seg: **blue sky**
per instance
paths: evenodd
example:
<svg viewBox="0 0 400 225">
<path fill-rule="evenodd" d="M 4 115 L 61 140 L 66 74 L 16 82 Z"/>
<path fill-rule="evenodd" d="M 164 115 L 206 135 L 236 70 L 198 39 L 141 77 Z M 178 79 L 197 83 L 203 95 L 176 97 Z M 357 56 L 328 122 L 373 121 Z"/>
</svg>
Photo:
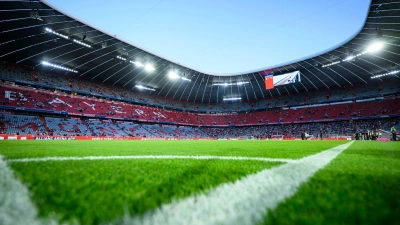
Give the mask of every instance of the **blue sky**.
<svg viewBox="0 0 400 225">
<path fill-rule="evenodd" d="M 322 52 L 345 41 L 356 33 L 362 27 L 368 12 L 370 1 L 366 0 L 242 0 L 203 0 L 199 1 L 179 0 L 72 0 L 65 1 L 54 0 L 47 0 L 48 2 L 67 13 L 81 20 L 126 40 L 130 43 L 177 63 L 205 73 L 219 75 L 229 75 L 269 68 Z"/>
</svg>

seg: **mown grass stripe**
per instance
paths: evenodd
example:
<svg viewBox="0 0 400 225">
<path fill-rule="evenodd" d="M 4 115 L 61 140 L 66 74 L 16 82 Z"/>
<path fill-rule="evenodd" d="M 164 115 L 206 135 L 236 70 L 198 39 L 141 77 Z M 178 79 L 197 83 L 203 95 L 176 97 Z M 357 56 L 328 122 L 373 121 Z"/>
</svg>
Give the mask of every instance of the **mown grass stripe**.
<svg viewBox="0 0 400 225">
<path fill-rule="evenodd" d="M 255 161 L 276 162 L 280 162 L 289 163 L 297 161 L 297 160 L 277 158 L 250 157 L 230 156 L 189 156 L 167 155 L 142 155 L 140 156 L 96 156 L 74 157 L 53 157 L 31 158 L 10 159 L 6 162 L 35 162 L 58 161 L 68 161 L 91 160 L 105 160 L 128 159 L 185 159 L 206 160 L 240 160 Z"/>
<path fill-rule="evenodd" d="M 223 184 L 216 188 L 211 190 L 204 194 L 192 196 L 182 200 L 178 200 L 169 204 L 163 205 L 159 208 L 142 216 L 132 217 L 126 216 L 120 221 L 115 221 L 116 224 L 198 224 L 236 224 L 247 225 L 260 223 L 266 214 L 268 209 L 273 209 L 277 207 L 278 203 L 294 195 L 298 189 L 300 185 L 308 181 L 311 176 L 326 165 L 339 154 L 351 145 L 353 142 L 348 143 L 338 146 L 305 158 L 270 169 L 265 170 L 232 183 Z"/>
</svg>

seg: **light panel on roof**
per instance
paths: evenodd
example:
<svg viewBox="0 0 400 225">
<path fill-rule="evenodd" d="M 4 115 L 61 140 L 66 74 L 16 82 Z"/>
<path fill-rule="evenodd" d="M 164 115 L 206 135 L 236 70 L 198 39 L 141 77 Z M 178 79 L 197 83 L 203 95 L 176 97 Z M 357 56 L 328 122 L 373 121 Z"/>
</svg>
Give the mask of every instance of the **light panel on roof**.
<svg viewBox="0 0 400 225">
<path fill-rule="evenodd" d="M 340 63 L 340 61 L 336 61 L 331 63 L 323 65 L 321 66 L 323 67 L 327 67 Z"/>
<path fill-rule="evenodd" d="M 241 100 L 241 97 L 229 97 L 227 98 L 223 98 L 224 101 L 230 101 L 237 100 Z"/>
<path fill-rule="evenodd" d="M 119 59 L 124 61 L 128 60 L 126 58 L 119 56 L 116 57 Z"/>
<path fill-rule="evenodd" d="M 51 67 L 67 71 L 69 72 L 78 73 L 78 71 L 71 69 L 70 69 L 66 67 L 62 66 L 47 62 L 48 61 L 42 61 L 42 65 L 48 66 L 52 66 Z"/>
<path fill-rule="evenodd" d="M 394 75 L 400 72 L 400 70 L 394 70 L 396 71 L 392 71 L 387 73 L 377 75 L 371 76 L 371 80 L 372 79 L 378 78 L 391 75 Z"/>
<path fill-rule="evenodd" d="M 45 28 L 46 31 L 50 33 L 52 33 L 56 35 L 65 39 L 69 39 L 69 37 L 65 35 L 64 35 L 52 30 L 53 29 L 47 28 Z"/>
<path fill-rule="evenodd" d="M 155 89 L 153 88 L 146 87 L 142 85 L 138 84 L 140 85 L 135 85 L 135 87 L 141 90 L 143 89 L 146 90 L 155 91 Z"/>
<path fill-rule="evenodd" d="M 177 72 L 171 71 L 168 73 L 169 78 L 173 79 L 177 79 L 181 77 L 176 73 Z"/>
<path fill-rule="evenodd" d="M 144 67 L 147 72 L 152 72 L 156 69 L 150 64 L 146 64 Z"/>
<path fill-rule="evenodd" d="M 89 48 L 92 48 L 92 46 L 81 41 L 74 39 L 73 41 L 76 43 Z"/>
<path fill-rule="evenodd" d="M 215 83 L 211 85 L 215 86 L 227 86 L 240 85 L 249 84 L 249 83 L 248 81 L 244 81 L 242 82 L 238 82 L 230 83 L 224 82 L 226 83 Z"/>
<path fill-rule="evenodd" d="M 138 67 L 142 67 L 145 66 L 141 63 L 136 61 L 130 61 L 130 63 L 131 63 Z"/>
<path fill-rule="evenodd" d="M 369 53 L 373 53 L 377 52 L 383 48 L 384 47 L 384 43 L 380 41 L 376 41 L 372 43 L 368 46 L 367 51 Z"/>
</svg>

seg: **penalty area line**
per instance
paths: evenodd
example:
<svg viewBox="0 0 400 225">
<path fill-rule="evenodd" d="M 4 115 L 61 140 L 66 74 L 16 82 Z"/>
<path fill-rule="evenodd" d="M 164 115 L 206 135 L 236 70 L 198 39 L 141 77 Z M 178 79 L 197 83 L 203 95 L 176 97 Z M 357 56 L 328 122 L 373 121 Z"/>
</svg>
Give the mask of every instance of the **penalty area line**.
<svg viewBox="0 0 400 225">
<path fill-rule="evenodd" d="M 231 183 L 225 183 L 202 194 L 196 195 L 180 200 L 173 200 L 171 203 L 163 205 L 157 209 L 148 212 L 142 216 L 131 217 L 126 214 L 121 220 L 110 223 L 122 225 L 135 224 L 135 225 L 166 224 L 174 225 L 179 224 L 192 224 L 203 225 L 209 224 L 230 225 L 241 224 L 250 225 L 260 223 L 267 214 L 269 209 L 275 209 L 279 203 L 293 196 L 297 191 L 301 184 L 305 183 L 319 170 L 323 168 L 332 160 L 343 151 L 349 147 L 354 141 L 320 152 L 314 155 L 302 158 L 292 163 L 285 164 L 268 169 L 262 171 Z"/>
<path fill-rule="evenodd" d="M 137 156 L 95 156 L 73 157 L 54 157 L 32 158 L 8 159 L 7 162 L 36 162 L 59 161 L 70 161 L 93 160 L 105 160 L 128 159 L 184 159 L 205 160 L 225 160 L 248 161 L 256 161 L 275 162 L 292 163 L 298 161 L 298 160 L 278 158 L 249 157 L 233 156 L 193 156 L 171 155 L 139 155 Z"/>
</svg>

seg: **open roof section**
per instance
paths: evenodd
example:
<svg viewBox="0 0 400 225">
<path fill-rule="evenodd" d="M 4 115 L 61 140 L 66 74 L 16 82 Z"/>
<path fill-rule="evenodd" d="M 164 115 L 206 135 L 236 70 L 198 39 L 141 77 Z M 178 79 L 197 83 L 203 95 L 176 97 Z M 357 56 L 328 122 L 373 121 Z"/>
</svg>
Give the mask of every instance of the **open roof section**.
<svg viewBox="0 0 400 225">
<path fill-rule="evenodd" d="M 199 102 L 222 102 L 224 97 L 241 97 L 242 101 L 259 99 L 273 96 L 352 85 L 369 82 L 373 75 L 383 74 L 400 69 L 399 59 L 400 51 L 400 30 L 399 15 L 400 1 L 384 1 L 374 0 L 371 4 L 366 23 L 360 32 L 347 43 L 320 55 L 273 68 L 275 75 L 300 69 L 303 82 L 279 87 L 269 91 L 265 90 L 264 80 L 259 71 L 232 76 L 212 76 L 177 64 L 132 45 L 127 42 L 74 19 L 58 11 L 39 1 L 8 1 L 2 2 L 0 13 L 1 32 L 0 55 L 1 60 L 29 65 L 39 69 L 48 68 L 41 65 L 43 61 L 77 71 L 79 76 L 129 88 L 133 88 L 138 84 L 155 90 L 142 89 L 140 91 L 154 93 L 162 97 L 166 97 L 184 101 Z M 344 61 L 350 54 L 355 55 L 365 52 L 369 44 L 376 38 L 378 33 L 385 44 L 384 49 L 378 52 L 370 54 L 364 54 L 349 61 Z M 218 86 L 213 83 L 232 83 L 245 82 L 241 85 Z M 145 65 L 148 63 L 154 66 L 154 71 L 149 73 Z M 170 79 L 177 75 L 186 79 Z M 340 63 L 326 67 L 322 67 L 339 61 Z M 171 74 L 171 70 L 175 72 L 175 76 Z M 389 78 L 381 77 L 382 81 Z"/>
<path fill-rule="evenodd" d="M 309 0 L 305 1 L 257 0 L 246 2 L 221 0 L 213 1 L 209 0 L 197 1 L 167 1 L 159 0 L 137 1 L 118 0 L 111 4 L 106 1 L 89 0 L 85 1 L 73 0 L 67 1 L 47 0 L 52 7 L 56 6 L 75 17 L 80 18 L 81 22 L 95 24 L 104 30 L 130 41 L 131 44 L 151 52 L 161 57 L 206 74 L 217 75 L 234 75 L 259 71 L 268 67 L 289 64 L 289 61 L 298 61 L 340 45 L 359 32 L 365 21 L 371 1 L 359 0 L 345 1 L 341 0 L 323 1 Z"/>
</svg>

